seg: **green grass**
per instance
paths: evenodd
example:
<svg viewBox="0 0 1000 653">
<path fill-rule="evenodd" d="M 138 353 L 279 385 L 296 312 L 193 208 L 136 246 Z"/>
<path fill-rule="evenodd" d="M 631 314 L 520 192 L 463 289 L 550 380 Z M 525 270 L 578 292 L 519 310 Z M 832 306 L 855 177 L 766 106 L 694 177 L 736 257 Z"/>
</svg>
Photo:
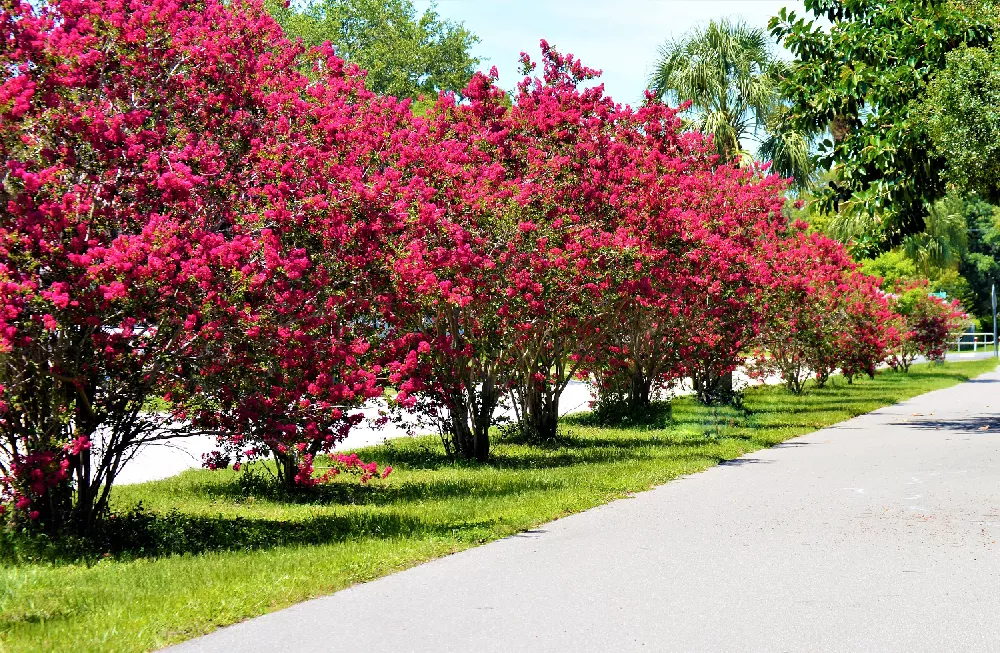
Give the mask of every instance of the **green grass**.
<svg viewBox="0 0 1000 653">
<path fill-rule="evenodd" d="M 289 501 L 267 486 L 241 481 L 235 472 L 190 471 L 172 479 L 116 489 L 115 508 L 125 510 L 141 501 L 146 511 L 164 516 L 150 548 L 183 552 L 170 555 L 133 554 L 70 562 L 57 559 L 9 562 L 0 573 L 0 651 L 144 651 L 181 641 L 229 624 L 523 530 L 637 492 L 813 430 L 931 390 L 947 387 L 995 368 L 994 360 L 914 367 L 908 375 L 887 372 L 849 386 L 838 377 L 827 388 L 796 397 L 779 388 L 751 389 L 746 396 L 744 410 L 702 408 L 689 399 L 676 400 L 668 427 L 599 428 L 587 425 L 586 416 L 565 420 L 560 439 L 543 448 L 499 441 L 491 464 L 455 464 L 446 460 L 439 442 L 432 438 L 399 441 L 365 450 L 363 456 L 394 467 L 390 478 L 364 487 L 339 482 L 304 501 Z M 213 538 L 217 551 L 202 551 L 206 537 Z"/>
</svg>

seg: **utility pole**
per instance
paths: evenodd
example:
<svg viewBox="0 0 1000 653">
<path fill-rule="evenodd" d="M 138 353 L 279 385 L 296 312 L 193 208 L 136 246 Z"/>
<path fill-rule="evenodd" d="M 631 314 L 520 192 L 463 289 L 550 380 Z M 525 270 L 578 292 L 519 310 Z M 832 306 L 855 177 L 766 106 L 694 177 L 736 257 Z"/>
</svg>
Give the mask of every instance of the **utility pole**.
<svg viewBox="0 0 1000 653">
<path fill-rule="evenodd" d="M 995 357 L 1000 357 L 1000 349 L 998 349 L 997 334 L 997 304 L 996 285 L 995 282 L 992 286 L 991 296 L 993 315 L 993 335 L 994 353 Z"/>
</svg>

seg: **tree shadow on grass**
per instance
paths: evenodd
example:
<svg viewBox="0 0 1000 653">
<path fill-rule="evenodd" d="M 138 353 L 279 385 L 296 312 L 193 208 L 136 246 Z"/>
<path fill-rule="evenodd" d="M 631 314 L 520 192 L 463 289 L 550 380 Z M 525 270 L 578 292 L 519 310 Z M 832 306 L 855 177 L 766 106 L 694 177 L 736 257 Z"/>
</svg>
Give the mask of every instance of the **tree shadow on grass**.
<svg viewBox="0 0 1000 653">
<path fill-rule="evenodd" d="M 632 408 L 623 403 L 607 407 L 598 406 L 593 410 L 567 415 L 560 418 L 560 424 L 616 430 L 660 430 L 669 428 L 673 422 L 672 417 L 673 405 L 671 401 L 663 401 L 657 400 L 644 407 Z"/>
<path fill-rule="evenodd" d="M 752 415 L 759 414 L 788 414 L 831 411 L 883 403 L 893 403 L 896 399 L 890 395 L 880 395 L 867 393 L 861 397 L 841 399 L 836 398 L 793 404 L 754 405 L 748 408 L 748 413 Z"/>
<path fill-rule="evenodd" d="M 125 560 L 222 551 L 255 551 L 292 546 L 311 546 L 366 539 L 439 538 L 477 539 L 496 525 L 489 520 L 457 517 L 440 523 L 412 516 L 414 506 L 427 501 L 466 498 L 471 500 L 507 498 L 512 499 L 534 492 L 544 492 L 565 487 L 565 481 L 531 475 L 511 477 L 482 483 L 475 478 L 420 480 L 395 484 L 369 485 L 334 483 L 316 488 L 311 500 L 322 504 L 357 505 L 359 509 L 298 519 L 278 519 L 255 517 L 191 514 L 175 509 L 165 513 L 147 511 L 140 505 L 131 510 L 117 513 L 102 523 L 97 533 L 89 539 L 21 539 L 15 542 L 9 533 L 0 544 L 0 560 L 12 562 L 49 562 L 59 564 L 77 561 L 91 562 L 107 556 Z M 699 449 L 700 443 L 685 447 L 674 447 L 663 459 L 664 463 L 701 463 L 698 467 L 716 464 L 740 465 L 752 463 L 755 459 L 734 459 Z M 245 500 L 249 497 L 237 478 L 215 486 L 194 486 L 189 491 L 214 499 Z M 274 489 L 274 500 L 284 500 Z"/>
<path fill-rule="evenodd" d="M 197 498 L 229 502 L 266 501 L 282 504 L 336 505 L 369 505 L 380 506 L 461 498 L 499 498 L 564 487 L 565 481 L 558 477 L 516 474 L 522 471 L 587 465 L 597 463 L 621 463 L 657 459 L 666 464 L 691 459 L 701 459 L 718 462 L 726 458 L 711 455 L 705 448 L 717 446 L 723 441 L 717 438 L 688 436 L 648 437 L 624 439 L 596 437 L 567 440 L 561 452 L 539 452 L 526 447 L 500 445 L 488 462 L 453 462 L 442 451 L 438 455 L 438 465 L 428 466 L 428 451 L 415 451 L 412 447 L 396 450 L 388 461 L 403 470 L 408 466 L 407 453 L 414 453 L 424 466 L 408 465 L 412 471 L 443 471 L 441 475 L 424 475 L 419 478 L 391 476 L 387 481 L 361 484 L 349 478 L 305 489 L 285 489 L 262 474 L 244 473 L 224 482 L 188 486 L 183 492 Z M 500 478 L 492 472 L 513 472 Z M 459 469 L 466 473 L 459 475 L 452 473 Z"/>
<path fill-rule="evenodd" d="M 362 485 L 352 480 L 336 481 L 311 488 L 289 490 L 268 482 L 247 482 L 239 477 L 230 482 L 215 485 L 192 487 L 191 492 L 202 499 L 237 502 L 262 500 L 285 504 L 334 505 L 350 506 L 357 505 L 383 506 L 413 502 L 434 501 L 461 498 L 499 498 L 535 491 L 554 489 L 563 485 L 561 481 L 554 479 L 508 477 L 499 482 L 492 478 L 488 483 L 476 475 L 462 477 L 446 476 L 429 479 L 377 482 Z"/>
<path fill-rule="evenodd" d="M 117 514 L 105 521 L 94 536 L 86 539 L 32 540 L 22 537 L 14 548 L 0 545 L 0 560 L 62 563 L 78 561 L 92 562 L 102 558 L 129 559 L 156 558 L 174 555 L 198 554 L 216 551 L 258 551 L 282 547 L 325 545 L 353 540 L 378 539 L 461 537 L 463 533 L 480 532 L 491 525 L 486 520 L 434 523 L 390 511 L 356 511 L 335 515 L 319 515 L 299 520 L 193 515 L 174 510 L 163 514 L 144 511 L 141 506 L 126 513 Z"/>
<path fill-rule="evenodd" d="M 641 450 L 674 446 L 683 443 L 675 438 L 649 435 L 619 438 L 579 436 L 566 433 L 546 447 L 498 437 L 493 445 L 490 457 L 486 462 L 449 457 L 442 447 L 412 446 L 392 446 L 391 441 L 371 458 L 381 464 L 412 470 L 464 469 L 468 470 L 485 469 L 509 470 L 554 468 L 611 461 L 621 456 L 622 451 L 628 451 L 631 458 L 649 456 Z"/>
</svg>

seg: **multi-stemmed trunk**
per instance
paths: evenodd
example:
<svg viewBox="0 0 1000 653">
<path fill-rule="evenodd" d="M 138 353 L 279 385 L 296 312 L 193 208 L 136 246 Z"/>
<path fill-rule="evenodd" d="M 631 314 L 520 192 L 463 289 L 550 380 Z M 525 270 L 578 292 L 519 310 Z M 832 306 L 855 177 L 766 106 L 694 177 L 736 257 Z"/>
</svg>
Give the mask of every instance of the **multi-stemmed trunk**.
<svg viewBox="0 0 1000 653">
<path fill-rule="evenodd" d="M 651 399 L 653 379 L 651 375 L 647 374 L 640 368 L 635 368 L 632 373 L 628 401 L 630 409 L 635 410 L 640 410 L 651 406 Z"/>
<path fill-rule="evenodd" d="M 729 404 L 734 398 L 733 374 L 731 370 L 724 372 L 708 367 L 695 371 L 692 375 L 692 381 L 697 399 L 705 405 Z"/>
<path fill-rule="evenodd" d="M 489 428 L 493 423 L 493 417 L 499 401 L 499 394 L 496 382 L 496 374 L 486 372 L 475 386 L 467 387 L 452 394 L 448 399 L 449 413 L 446 424 L 456 454 L 466 459 L 484 461 L 488 459 L 490 452 Z"/>
<path fill-rule="evenodd" d="M 523 434 L 527 439 L 535 441 L 542 441 L 554 438 L 557 434 L 558 420 L 559 392 L 553 384 L 545 383 L 533 383 L 524 389 L 521 399 L 522 410 L 521 421 Z"/>
<path fill-rule="evenodd" d="M 579 350 L 573 351 L 560 340 L 547 338 L 547 333 L 540 338 L 527 344 L 518 355 L 518 379 L 511 392 L 523 436 L 528 440 L 541 441 L 555 438 L 557 434 L 560 397 L 579 370 L 585 357 Z"/>
</svg>

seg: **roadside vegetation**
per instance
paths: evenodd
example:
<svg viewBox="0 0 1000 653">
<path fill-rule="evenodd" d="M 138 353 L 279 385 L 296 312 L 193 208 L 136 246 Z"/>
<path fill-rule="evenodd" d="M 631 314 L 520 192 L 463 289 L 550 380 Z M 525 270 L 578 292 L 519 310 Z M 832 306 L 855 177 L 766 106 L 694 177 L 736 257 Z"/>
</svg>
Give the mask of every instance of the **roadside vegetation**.
<svg viewBox="0 0 1000 653">
<path fill-rule="evenodd" d="M 0 651 L 145 651 L 578 512 L 877 408 L 993 370 L 995 360 L 912 366 L 915 360 L 941 360 L 963 330 L 993 327 L 992 287 L 1000 274 L 1000 99 L 995 3 L 982 0 L 805 0 L 803 16 L 783 9 L 765 30 L 736 21 L 715 21 L 662 45 L 644 103 L 622 106 L 596 83 L 601 73 L 542 39 L 538 58 L 521 55 L 522 81 L 508 90 L 472 51 L 479 39 L 463 25 L 406 0 L 157 0 L 19 0 L 0 7 L 0 467 Z M 125 465 L 146 445 L 195 434 L 217 439 L 201 470 L 137 486 L 115 486 Z M 426 424 L 431 435 L 345 453 L 338 448 L 375 404 L 386 410 L 377 419 Z M 560 419 L 560 397 L 573 379 L 587 379 L 596 395 L 593 412 Z M 733 392 L 734 369 L 783 384 Z M 660 404 L 659 391 L 690 382 L 695 395 Z M 513 404 L 514 423 L 501 425 L 504 398 Z"/>
</svg>

